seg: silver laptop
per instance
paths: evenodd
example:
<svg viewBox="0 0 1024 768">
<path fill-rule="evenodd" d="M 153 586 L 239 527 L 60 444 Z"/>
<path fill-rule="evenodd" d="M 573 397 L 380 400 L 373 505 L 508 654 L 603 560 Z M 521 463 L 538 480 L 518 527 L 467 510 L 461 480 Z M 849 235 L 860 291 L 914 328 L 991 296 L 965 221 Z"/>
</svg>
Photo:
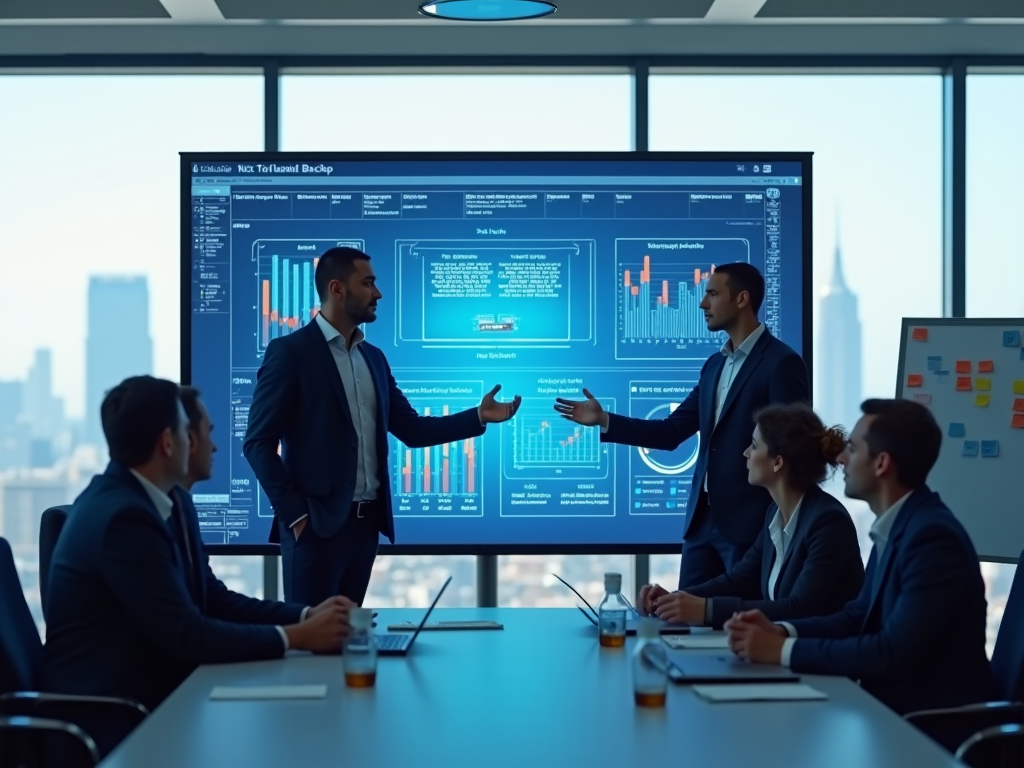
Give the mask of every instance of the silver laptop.
<svg viewBox="0 0 1024 768">
<path fill-rule="evenodd" d="M 389 633 L 379 633 L 375 635 L 378 642 L 378 653 L 382 655 L 407 655 L 418 635 L 426 624 L 430 615 L 453 577 L 449 576 L 427 610 L 420 623 L 412 634 L 405 632 Z"/>
</svg>

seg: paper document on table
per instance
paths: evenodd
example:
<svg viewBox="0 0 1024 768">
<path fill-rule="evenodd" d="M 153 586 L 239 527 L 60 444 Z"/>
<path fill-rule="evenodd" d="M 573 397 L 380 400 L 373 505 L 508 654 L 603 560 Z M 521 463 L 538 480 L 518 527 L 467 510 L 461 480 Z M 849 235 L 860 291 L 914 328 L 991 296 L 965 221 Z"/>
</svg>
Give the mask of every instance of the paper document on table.
<svg viewBox="0 0 1024 768">
<path fill-rule="evenodd" d="M 728 642 L 728 635 L 724 634 L 703 634 L 689 635 L 663 636 L 663 641 L 670 647 L 676 649 L 726 649 L 729 647 Z"/>
<path fill-rule="evenodd" d="M 210 696 L 210 700 L 255 700 L 278 699 L 312 699 L 325 698 L 327 691 L 327 685 L 288 685 L 253 687 L 240 687 L 218 686 L 213 688 Z"/>
<path fill-rule="evenodd" d="M 693 692 L 710 702 L 784 701 L 824 700 L 828 698 L 825 693 L 805 684 L 795 684 L 782 683 L 778 684 L 693 685 Z"/>
</svg>

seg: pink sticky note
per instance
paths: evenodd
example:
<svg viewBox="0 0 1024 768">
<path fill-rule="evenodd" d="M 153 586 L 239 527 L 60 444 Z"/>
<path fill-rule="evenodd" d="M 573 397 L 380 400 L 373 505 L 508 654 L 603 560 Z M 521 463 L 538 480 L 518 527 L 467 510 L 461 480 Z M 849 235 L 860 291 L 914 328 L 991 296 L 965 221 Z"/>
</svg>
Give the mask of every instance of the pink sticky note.
<svg viewBox="0 0 1024 768">
<path fill-rule="evenodd" d="M 994 365 L 993 361 L 989 360 L 983 360 L 979 361 L 978 368 L 978 373 L 992 373 L 994 370 Z"/>
<path fill-rule="evenodd" d="M 914 328 L 912 331 L 912 339 L 916 341 L 928 341 L 928 328 Z"/>
<path fill-rule="evenodd" d="M 909 374 L 907 377 L 907 387 L 914 388 L 922 386 L 923 382 L 923 376 L 920 374 Z"/>
<path fill-rule="evenodd" d="M 1011 427 L 1015 429 L 1024 429 L 1024 413 L 1017 413 L 1013 414 L 1011 422 Z"/>
<path fill-rule="evenodd" d="M 961 360 L 955 362 L 955 369 L 956 373 L 966 374 L 971 372 L 971 362 L 968 360 Z"/>
<path fill-rule="evenodd" d="M 1014 401 L 1012 411 L 1020 413 L 1024 413 L 1024 398 L 1015 398 Z"/>
<path fill-rule="evenodd" d="M 957 377 L 956 382 L 956 391 L 972 391 L 972 381 L 970 376 L 966 376 L 964 377 Z"/>
</svg>

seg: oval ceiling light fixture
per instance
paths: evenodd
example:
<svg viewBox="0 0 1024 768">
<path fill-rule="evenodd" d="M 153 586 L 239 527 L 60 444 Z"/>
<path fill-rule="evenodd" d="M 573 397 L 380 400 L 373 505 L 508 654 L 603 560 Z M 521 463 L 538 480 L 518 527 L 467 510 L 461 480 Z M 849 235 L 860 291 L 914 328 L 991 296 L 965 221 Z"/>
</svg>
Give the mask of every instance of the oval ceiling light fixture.
<svg viewBox="0 0 1024 768">
<path fill-rule="evenodd" d="M 554 3 L 546 0 L 434 0 L 430 2 L 423 2 L 419 7 L 419 12 L 426 16 L 439 19 L 463 21 L 510 21 L 537 18 L 554 14 L 557 9 Z"/>
</svg>

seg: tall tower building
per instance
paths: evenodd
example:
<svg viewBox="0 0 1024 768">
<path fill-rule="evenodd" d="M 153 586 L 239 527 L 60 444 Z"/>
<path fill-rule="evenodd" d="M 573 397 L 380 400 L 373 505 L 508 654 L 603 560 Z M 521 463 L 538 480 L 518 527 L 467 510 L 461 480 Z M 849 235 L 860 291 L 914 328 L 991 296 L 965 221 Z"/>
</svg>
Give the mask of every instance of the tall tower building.
<svg viewBox="0 0 1024 768">
<path fill-rule="evenodd" d="M 37 349 L 25 384 L 23 400 L 23 410 L 30 426 L 34 439 L 53 440 L 63 428 L 64 415 L 63 410 L 63 401 L 53 396 L 52 375 L 52 352 L 48 349 Z"/>
<path fill-rule="evenodd" d="M 816 410 L 827 424 L 841 424 L 850 429 L 859 417 L 862 394 L 862 363 L 861 326 L 858 314 L 858 300 L 845 283 L 843 272 L 841 242 L 837 225 L 833 272 L 831 279 L 822 292 L 819 307 L 819 326 L 817 335 L 816 366 Z"/>
<path fill-rule="evenodd" d="M 146 278 L 139 276 L 90 277 L 88 293 L 88 326 L 86 348 L 86 385 L 85 442 L 105 446 L 100 419 L 100 406 L 107 391 L 125 378 L 136 375 L 151 375 L 153 367 L 153 351 L 149 328 L 148 288 Z"/>
</svg>

